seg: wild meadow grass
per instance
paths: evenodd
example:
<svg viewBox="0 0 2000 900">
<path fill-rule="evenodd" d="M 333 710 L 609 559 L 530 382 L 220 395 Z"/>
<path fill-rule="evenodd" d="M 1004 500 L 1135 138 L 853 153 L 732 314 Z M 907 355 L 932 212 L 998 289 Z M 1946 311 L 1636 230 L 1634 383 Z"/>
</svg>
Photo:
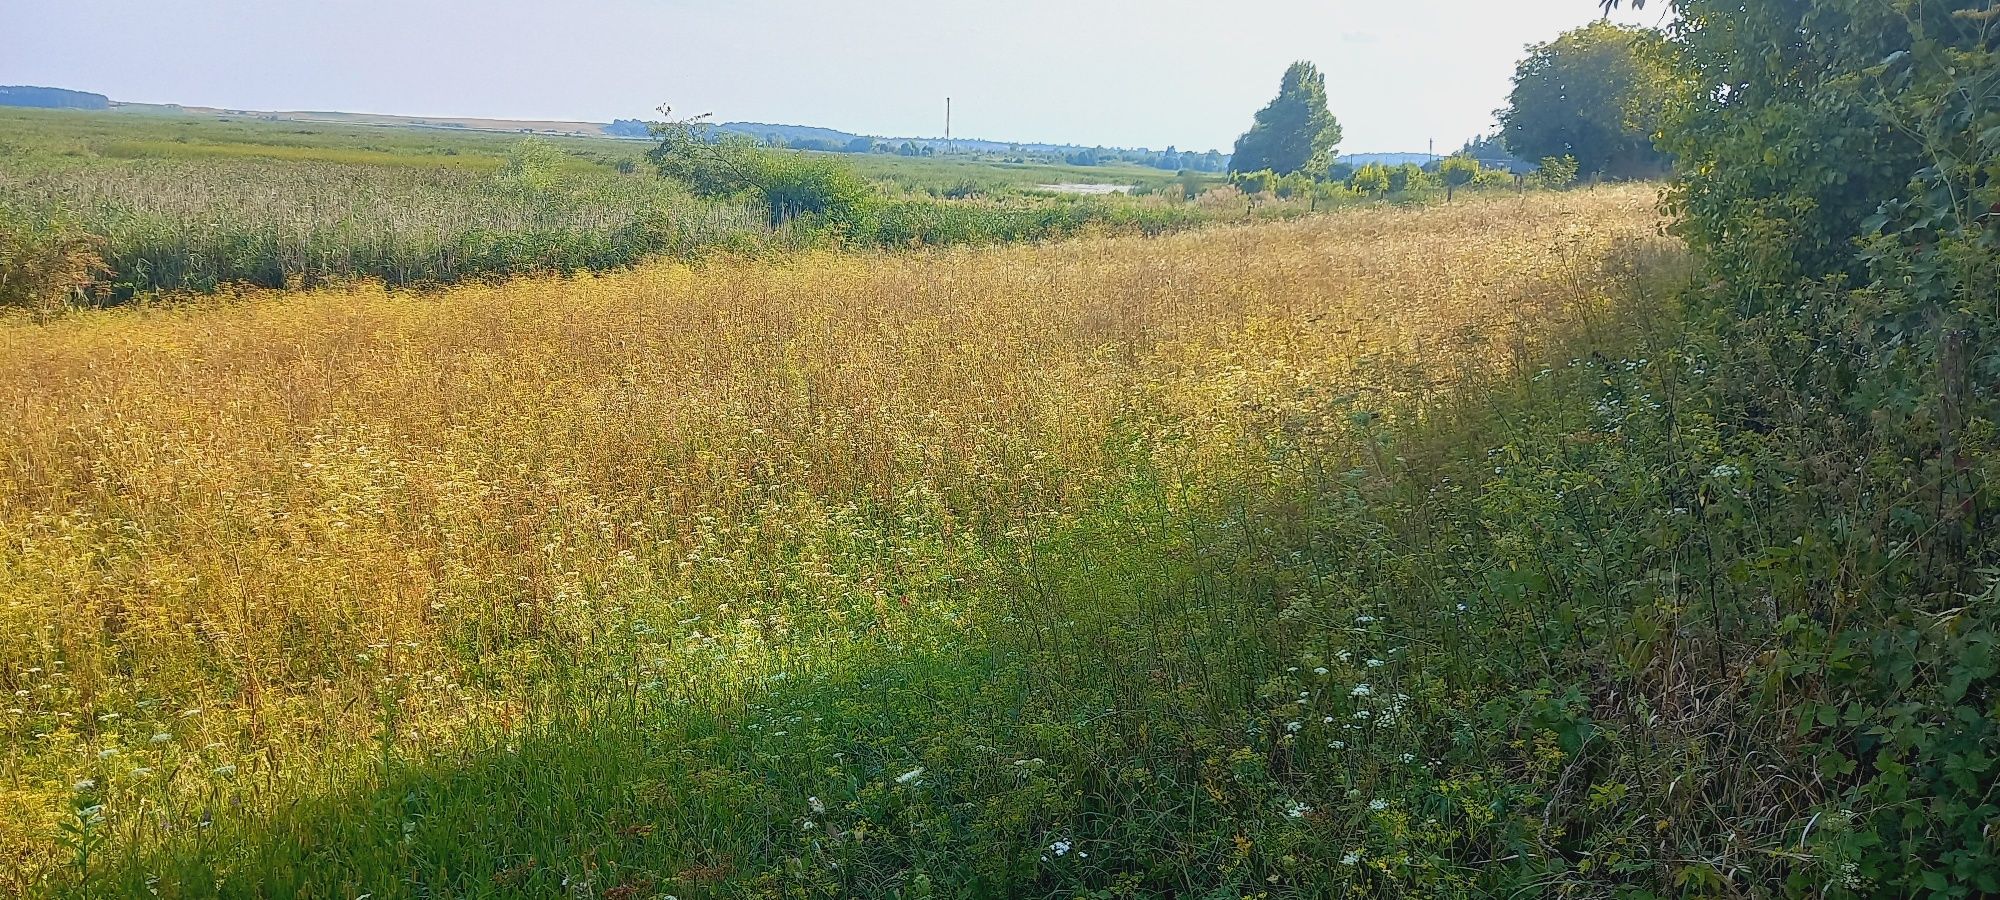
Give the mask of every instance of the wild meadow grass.
<svg viewBox="0 0 2000 900">
<path fill-rule="evenodd" d="M 800 218 L 778 228 L 751 197 L 702 200 L 660 177 L 643 158 L 649 142 L 245 120 L 215 121 L 189 115 L 0 109 L 0 240 L 48 248 L 88 245 L 101 264 L 82 288 L 22 303 L 0 284 L 0 305 L 103 304 L 251 287 L 318 287 L 371 279 L 393 286 L 433 287 L 488 278 L 614 270 L 654 259 L 690 260 L 716 253 L 790 252 L 803 247 L 900 248 L 1064 239 L 1086 233 L 1156 235 L 1214 223 L 1294 218 L 1329 206 L 1309 197 L 1247 199 L 1212 176 L 1186 178 L 1137 167 L 1070 167 L 951 157 L 932 159 L 866 154 L 833 154 L 872 183 L 875 192 L 858 212 L 837 222 Z M 1037 189 L 1039 184 L 1102 179 L 1145 189 L 1145 196 L 1062 196 Z M 1366 199 L 1339 188 L 1347 204 Z M 68 282 L 35 271 L 35 280 Z"/>
<path fill-rule="evenodd" d="M 97 240 L 107 273 L 98 296 L 117 301 L 153 291 L 210 292 L 233 286 L 302 287 L 372 278 L 394 285 L 432 285 L 511 274 L 558 273 L 617 268 L 658 256 L 688 257 L 698 250 L 765 243 L 760 214 L 740 205 L 700 203 L 657 179 L 637 174 L 578 175 L 566 169 L 558 158 L 530 151 L 490 169 L 347 162 L 308 162 L 258 158 L 199 160 L 160 158 L 0 167 L 0 214 L 48 215 Z"/>
<path fill-rule="evenodd" d="M 1472 390 L 1521 385 L 1577 335 L 1627 341 L 1637 293 L 1681 270 L 1645 187 L 1346 212 L 1307 220 L 1040 245 L 652 264 L 613 274 L 473 284 L 426 296 L 373 287 L 231 295 L 185 305 L 85 313 L 0 329 L 0 769 L 0 839 L 11 893 L 89 896 L 1328 896 L 1413 889 L 1461 897 L 1548 877 L 1528 851 L 1560 842 L 1591 701 L 1531 681 L 1571 623 L 1521 614 L 1534 573 L 1488 569 L 1479 519 L 1446 521 L 1425 504 L 1510 453 L 1460 445 L 1519 405 L 1465 402 Z"/>
</svg>

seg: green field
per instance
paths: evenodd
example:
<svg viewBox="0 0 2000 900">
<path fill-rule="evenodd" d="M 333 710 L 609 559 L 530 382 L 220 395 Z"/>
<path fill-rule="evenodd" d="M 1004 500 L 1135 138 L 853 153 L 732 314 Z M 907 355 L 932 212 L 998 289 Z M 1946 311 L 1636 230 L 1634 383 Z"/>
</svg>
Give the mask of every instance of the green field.
<svg viewBox="0 0 2000 900">
<path fill-rule="evenodd" d="M 513 134 L 457 129 L 351 125 L 130 111 L 92 112 L 0 109 L 0 218 L 29 231 L 89 234 L 107 267 L 97 297 L 117 301 L 162 290 L 209 292 L 233 286 L 311 285 L 366 276 L 392 284 L 439 284 L 486 276 L 607 270 L 654 257 L 692 258 L 716 252 L 768 252 L 829 241 L 900 246 L 1063 237 L 1088 228 L 1156 233 L 1249 213 L 1247 204 L 1184 205 L 1187 188 L 1167 173 L 1131 167 L 1044 166 L 985 158 L 828 155 L 873 182 L 880 199 L 845 229 L 772 229 L 759 213 L 734 199 L 700 200 L 651 174 L 645 141 Z M 1165 196 L 1059 197 L 1039 190 L 1038 184 L 1118 183 Z M 1260 215 L 1289 215 L 1296 204 L 1272 203 Z M 1202 190 L 1216 179 L 1187 181 Z"/>
<path fill-rule="evenodd" d="M 497 170 L 524 135 L 498 132 L 323 124 L 141 111 L 108 111 L 44 110 L 0 107 L 0 153 L 10 160 L 56 156 L 79 161 L 140 158 L 183 159 L 262 157 L 274 160 Z M 619 159 L 637 159 L 644 151 L 644 142 L 550 136 L 539 138 L 575 157 L 578 165 L 609 164 Z"/>
<path fill-rule="evenodd" d="M 513 132 L 327 123 L 129 110 L 104 112 L 56 111 L 0 107 L 0 154 L 8 157 L 54 155 L 73 158 L 242 159 L 390 166 L 458 168 L 490 172 L 501 168 L 519 142 L 530 137 L 558 148 L 571 158 L 566 167 L 579 173 L 625 161 L 640 162 L 649 142 L 629 139 L 518 134 Z M 1080 183 L 1161 186 L 1175 181 L 1175 173 L 1127 164 L 1084 166 L 1035 162 L 1011 162 L 1000 156 L 974 154 L 906 157 L 889 154 L 835 154 L 872 180 L 919 193 L 940 193 L 967 183 L 989 190 L 1030 190 L 1041 184 Z M 1227 179 L 1211 174 L 1205 181 L 1219 185 Z"/>
</svg>

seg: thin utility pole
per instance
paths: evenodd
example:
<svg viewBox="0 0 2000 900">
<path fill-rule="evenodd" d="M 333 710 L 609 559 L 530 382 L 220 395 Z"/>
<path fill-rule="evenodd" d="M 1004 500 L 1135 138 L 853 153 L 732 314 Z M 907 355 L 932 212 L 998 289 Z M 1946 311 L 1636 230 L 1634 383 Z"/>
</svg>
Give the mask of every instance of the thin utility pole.
<svg viewBox="0 0 2000 900">
<path fill-rule="evenodd" d="M 952 145 L 951 129 L 952 125 L 952 98 L 946 97 L 945 135 L 946 151 L 950 152 Z"/>
</svg>

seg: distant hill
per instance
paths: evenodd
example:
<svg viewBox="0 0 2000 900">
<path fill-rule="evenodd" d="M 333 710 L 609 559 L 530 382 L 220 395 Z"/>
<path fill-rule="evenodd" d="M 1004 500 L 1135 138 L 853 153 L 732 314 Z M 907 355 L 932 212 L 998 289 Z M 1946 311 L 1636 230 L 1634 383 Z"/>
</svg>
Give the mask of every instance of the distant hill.
<svg viewBox="0 0 2000 900">
<path fill-rule="evenodd" d="M 855 141 L 865 140 L 873 142 L 874 138 L 832 129 L 809 126 L 749 122 L 726 122 L 713 125 L 714 131 L 745 135 L 764 143 L 787 146 L 797 146 L 807 143 L 822 144 L 834 147 L 843 147 Z M 603 133 L 614 137 L 647 138 L 651 136 L 651 122 L 635 119 L 619 119 L 602 128 Z"/>
<path fill-rule="evenodd" d="M 821 142 L 833 145 L 844 145 L 857 140 L 868 140 L 872 142 L 874 138 L 823 127 L 747 122 L 726 122 L 717 127 L 722 131 L 743 134 L 771 143 L 794 145 L 800 142 Z"/>
<path fill-rule="evenodd" d="M 109 97 L 99 94 L 56 88 L 33 86 L 0 86 L 0 106 L 102 110 L 110 107 Z"/>
</svg>

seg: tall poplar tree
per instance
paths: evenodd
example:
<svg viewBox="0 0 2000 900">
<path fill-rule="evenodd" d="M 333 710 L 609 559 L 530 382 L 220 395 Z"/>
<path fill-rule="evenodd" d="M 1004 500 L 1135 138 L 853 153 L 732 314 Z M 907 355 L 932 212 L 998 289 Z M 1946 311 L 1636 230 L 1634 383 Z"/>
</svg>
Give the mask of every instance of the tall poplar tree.
<svg viewBox="0 0 2000 900">
<path fill-rule="evenodd" d="M 1278 96 L 1256 114 L 1253 125 L 1236 143 L 1230 169 L 1236 172 L 1252 172 L 1267 169 L 1282 175 L 1317 169 L 1330 160 L 1330 154 L 1341 138 L 1341 127 L 1328 109 L 1324 76 L 1313 63 L 1301 61 L 1291 65 L 1286 72 Z"/>
</svg>

